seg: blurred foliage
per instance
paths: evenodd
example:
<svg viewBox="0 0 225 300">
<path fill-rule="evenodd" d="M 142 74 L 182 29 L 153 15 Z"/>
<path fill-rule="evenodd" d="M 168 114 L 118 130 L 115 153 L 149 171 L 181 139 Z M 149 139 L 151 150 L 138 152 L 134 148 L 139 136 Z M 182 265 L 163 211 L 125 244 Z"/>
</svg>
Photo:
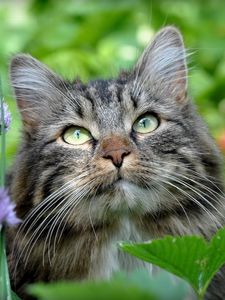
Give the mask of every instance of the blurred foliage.
<svg viewBox="0 0 225 300">
<path fill-rule="evenodd" d="M 46 284 L 44 283 L 38 283 L 28 286 L 28 290 L 31 294 L 36 296 L 40 300 L 74 300 L 76 294 L 76 299 L 83 300 L 120 300 L 124 299 L 135 300 L 180 300 L 189 299 L 193 292 L 186 282 L 178 278 L 176 278 L 169 273 L 161 271 L 155 276 L 149 276 L 149 272 L 146 270 L 139 270 L 127 275 L 123 273 L 117 273 L 110 281 L 88 282 L 76 283 L 78 282 L 62 282 Z"/>
<path fill-rule="evenodd" d="M 7 159 L 10 163 L 18 143 L 20 123 L 15 103 L 12 99 L 7 77 L 8 62 L 13 54 L 20 52 L 29 53 L 45 63 L 67 78 L 80 77 L 84 82 L 92 78 L 101 77 L 105 78 L 115 76 L 121 68 L 125 69 L 131 67 L 137 59 L 144 47 L 149 41 L 156 30 L 168 24 L 174 24 L 180 29 L 184 37 L 186 47 L 193 53 L 189 64 L 191 69 L 189 83 L 191 95 L 195 100 L 199 108 L 200 112 L 207 122 L 214 137 L 220 140 L 225 134 L 225 1 L 215 0 L 193 0 L 185 1 L 179 0 L 175 1 L 163 0 L 159 1 L 137 0 L 69 0 L 65 1 L 55 0 L 36 0 L 32 1 L 26 0 L 0 0 L 0 68 L 4 83 L 4 89 L 5 97 L 13 113 L 12 129 L 8 135 Z"/>
</svg>

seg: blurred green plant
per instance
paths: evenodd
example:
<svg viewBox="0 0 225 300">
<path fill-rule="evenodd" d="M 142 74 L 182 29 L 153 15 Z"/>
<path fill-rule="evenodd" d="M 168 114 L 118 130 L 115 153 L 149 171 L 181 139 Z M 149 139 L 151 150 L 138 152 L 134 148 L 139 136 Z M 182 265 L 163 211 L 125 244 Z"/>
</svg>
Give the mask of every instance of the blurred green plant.
<svg viewBox="0 0 225 300">
<path fill-rule="evenodd" d="M 215 138 L 220 140 L 225 131 L 225 27 L 224 23 L 225 13 L 225 2 L 217 0 L 199 1 L 191 0 L 187 1 L 177 0 L 173 1 L 165 0 L 158 1 L 140 0 L 110 0 L 106 1 L 100 0 L 69 0 L 65 2 L 58 0 L 35 0 L 31 1 L 27 0 L 16 1 L 16 0 L 0 2 L 0 34 L 2 42 L 0 46 L 0 66 L 4 81 L 7 101 L 13 114 L 12 131 L 8 134 L 7 161 L 9 166 L 18 145 L 20 122 L 15 103 L 12 99 L 10 88 L 7 82 L 7 68 L 10 57 L 13 53 L 24 52 L 29 53 L 44 62 L 67 78 L 79 77 L 85 81 L 89 79 L 99 77 L 103 78 L 116 76 L 119 70 L 130 68 L 134 63 L 144 47 L 151 38 L 154 32 L 164 25 L 173 24 L 179 28 L 183 34 L 187 48 L 194 52 L 190 65 L 191 69 L 189 82 L 191 94 L 199 107 L 200 112 L 207 122 Z M 225 147 L 220 143 L 222 150 Z"/>
<path fill-rule="evenodd" d="M 184 281 L 177 278 L 175 282 L 171 274 L 161 271 L 154 277 L 149 276 L 148 270 L 139 270 L 127 275 L 120 273 L 116 274 L 110 281 L 90 282 L 83 283 L 63 282 L 48 284 L 40 283 L 29 286 L 28 290 L 31 294 L 36 296 L 40 300 L 74 300 L 75 298 L 81 300 L 118 300 L 122 299 L 137 300 L 185 300 L 187 295 L 190 295 L 191 291 L 189 287 Z"/>
</svg>

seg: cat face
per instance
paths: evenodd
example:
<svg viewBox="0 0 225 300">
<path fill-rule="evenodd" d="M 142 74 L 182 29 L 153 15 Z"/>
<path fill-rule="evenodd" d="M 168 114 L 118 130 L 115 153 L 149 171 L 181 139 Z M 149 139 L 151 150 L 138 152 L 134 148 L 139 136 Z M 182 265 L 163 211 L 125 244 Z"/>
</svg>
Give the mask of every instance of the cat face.
<svg viewBox="0 0 225 300">
<path fill-rule="evenodd" d="M 11 62 L 11 79 L 23 123 L 23 139 L 21 149 L 17 157 L 13 194 L 18 204 L 18 212 L 22 218 L 29 213 L 44 218 L 62 220 L 71 226 L 96 226 L 124 215 L 148 216 L 152 218 L 162 218 L 174 214 L 190 219 L 192 214 L 205 213 L 215 215 L 218 189 L 211 177 L 219 174 L 219 155 L 215 146 L 187 96 L 187 79 L 186 56 L 181 35 L 174 27 L 167 27 L 160 31 L 152 42 L 146 49 L 133 70 L 116 79 L 92 81 L 85 85 L 78 81 L 72 83 L 63 80 L 35 59 L 28 55 L 18 55 Z"/>
</svg>

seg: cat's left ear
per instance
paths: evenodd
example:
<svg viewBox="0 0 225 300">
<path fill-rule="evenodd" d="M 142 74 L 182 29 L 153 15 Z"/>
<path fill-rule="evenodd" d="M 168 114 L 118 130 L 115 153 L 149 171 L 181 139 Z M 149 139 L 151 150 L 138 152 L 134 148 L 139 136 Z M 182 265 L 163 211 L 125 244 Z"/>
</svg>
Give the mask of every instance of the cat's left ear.
<svg viewBox="0 0 225 300">
<path fill-rule="evenodd" d="M 25 130 L 29 131 L 39 126 L 44 119 L 49 119 L 50 116 L 55 107 L 59 107 L 63 97 L 62 98 L 63 93 L 60 88 L 62 82 L 61 78 L 36 59 L 29 55 L 23 54 L 18 54 L 11 60 L 10 71 L 11 82 L 19 110 L 20 111 Z"/>
<path fill-rule="evenodd" d="M 148 45 L 135 67 L 134 72 L 135 83 L 134 90 L 135 96 L 143 90 L 152 94 L 160 98 L 160 97 L 172 98 L 181 103 L 185 101 L 187 97 L 187 73 L 186 54 L 181 33 L 174 27 L 170 26 L 162 29 L 155 37 L 152 42 Z"/>
</svg>

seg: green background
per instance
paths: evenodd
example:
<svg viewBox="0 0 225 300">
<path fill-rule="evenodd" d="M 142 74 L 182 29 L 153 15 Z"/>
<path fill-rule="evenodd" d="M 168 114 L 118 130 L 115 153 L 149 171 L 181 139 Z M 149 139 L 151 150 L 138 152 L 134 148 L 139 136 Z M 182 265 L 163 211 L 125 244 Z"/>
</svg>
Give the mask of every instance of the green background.
<svg viewBox="0 0 225 300">
<path fill-rule="evenodd" d="M 104 78 L 116 76 L 120 69 L 126 69 L 132 66 L 155 32 L 162 27 L 171 24 L 177 26 L 183 34 L 186 47 L 192 54 L 189 63 L 190 70 L 189 75 L 189 87 L 190 93 L 197 104 L 200 112 L 206 121 L 212 134 L 225 150 L 225 141 L 223 145 L 221 139 L 225 138 L 225 1 L 214 0 L 210 1 L 184 1 L 110 0 L 106 1 L 98 0 L 90 0 L 46 1 L 42 0 L 30 1 L 29 0 L 0 1 L 0 69 L 3 85 L 4 96 L 10 107 L 13 119 L 11 129 L 7 134 L 7 165 L 11 164 L 19 141 L 20 122 L 15 102 L 13 99 L 8 78 L 8 66 L 11 56 L 19 52 L 29 53 L 45 63 L 65 77 L 71 79 L 78 76 L 84 81 L 99 77 Z"/>
</svg>

